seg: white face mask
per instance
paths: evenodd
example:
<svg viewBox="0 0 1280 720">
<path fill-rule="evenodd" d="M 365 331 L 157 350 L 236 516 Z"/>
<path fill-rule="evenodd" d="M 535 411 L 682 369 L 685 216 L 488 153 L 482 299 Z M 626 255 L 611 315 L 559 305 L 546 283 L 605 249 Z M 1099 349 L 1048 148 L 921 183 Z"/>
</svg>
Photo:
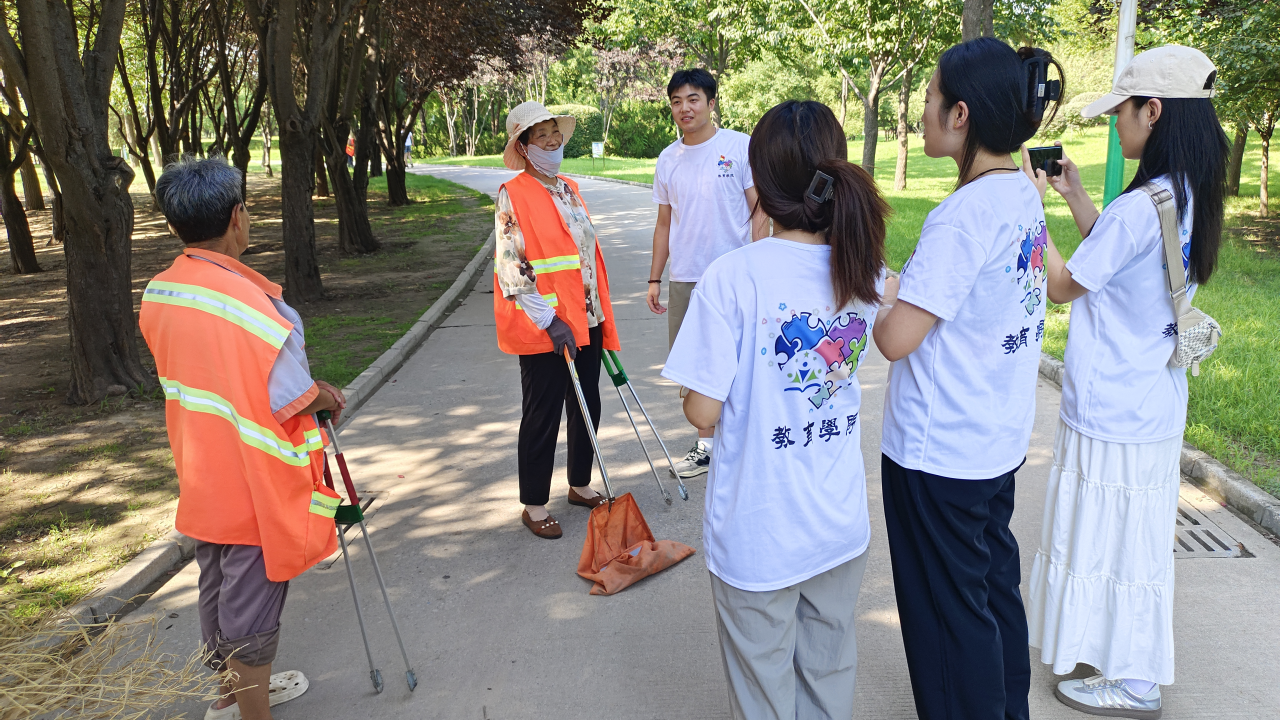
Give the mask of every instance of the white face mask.
<svg viewBox="0 0 1280 720">
<path fill-rule="evenodd" d="M 526 148 L 528 162 L 540 173 L 548 177 L 555 177 L 558 173 L 563 160 L 564 148 L 563 142 L 555 151 L 546 151 L 530 143 Z"/>
</svg>

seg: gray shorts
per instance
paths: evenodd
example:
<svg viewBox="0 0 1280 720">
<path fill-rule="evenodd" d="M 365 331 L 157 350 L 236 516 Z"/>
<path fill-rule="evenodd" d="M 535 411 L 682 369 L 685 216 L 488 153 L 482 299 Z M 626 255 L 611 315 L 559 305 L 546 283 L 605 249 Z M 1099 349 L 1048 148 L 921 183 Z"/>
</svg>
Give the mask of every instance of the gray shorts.
<svg viewBox="0 0 1280 720">
<path fill-rule="evenodd" d="M 760 720 L 846 718 L 853 716 L 857 652 L 854 626 L 856 602 L 868 558 L 864 554 L 793 586 L 772 591 L 754 592 L 738 589 L 711 575 L 719 638 L 729 691 L 731 715 L 736 720 Z"/>
<path fill-rule="evenodd" d="M 231 657 L 249 666 L 269 665 L 275 658 L 278 645 L 281 614 L 287 593 L 288 582 L 274 582 L 267 579 L 262 551 L 258 546 L 217 544 L 197 541 L 195 556 L 200 569 L 199 583 L 199 610 L 202 636 L 206 651 L 210 656 L 206 664 L 217 672 L 223 670 L 225 661 Z"/>
</svg>

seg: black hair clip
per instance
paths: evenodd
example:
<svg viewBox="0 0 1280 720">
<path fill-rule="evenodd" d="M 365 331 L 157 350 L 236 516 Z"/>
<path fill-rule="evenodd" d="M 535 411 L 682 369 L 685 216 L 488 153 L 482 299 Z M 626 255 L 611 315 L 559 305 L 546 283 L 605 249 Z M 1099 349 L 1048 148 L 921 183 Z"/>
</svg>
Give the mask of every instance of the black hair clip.
<svg viewBox="0 0 1280 720">
<path fill-rule="evenodd" d="M 820 171 L 816 171 L 814 176 L 805 194 L 807 198 L 811 199 L 820 204 L 830 199 L 833 193 L 834 183 L 833 177 Z M 820 193 L 814 192 L 821 180 L 826 182 Z"/>
<path fill-rule="evenodd" d="M 1045 57 L 1036 56 L 1025 59 L 1023 64 L 1028 74 L 1028 85 L 1027 94 L 1024 101 L 1024 107 L 1037 121 L 1042 117 L 1048 103 L 1060 99 L 1061 91 L 1061 81 L 1047 79 L 1050 60 Z"/>
</svg>

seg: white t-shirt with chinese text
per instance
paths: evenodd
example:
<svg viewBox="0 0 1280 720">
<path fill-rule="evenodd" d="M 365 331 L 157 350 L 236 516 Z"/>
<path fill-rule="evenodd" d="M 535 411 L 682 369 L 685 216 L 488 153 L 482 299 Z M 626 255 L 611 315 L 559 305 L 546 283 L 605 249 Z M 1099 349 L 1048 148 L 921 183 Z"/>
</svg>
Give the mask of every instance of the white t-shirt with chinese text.
<svg viewBox="0 0 1280 720">
<path fill-rule="evenodd" d="M 678 139 L 661 152 L 656 164 L 652 198 L 655 203 L 670 205 L 672 210 L 670 233 L 670 280 L 680 282 L 698 282 L 711 262 L 726 253 L 751 243 L 750 211 L 745 196 L 745 190 L 754 186 L 748 160 L 749 135 L 720 127 L 710 139 L 694 146 L 685 145 L 682 139 Z"/>
<path fill-rule="evenodd" d="M 866 351 L 877 306 L 833 307 L 829 247 L 769 238 L 727 254 L 713 262 L 695 288 L 681 329 L 668 358 L 662 376 L 724 404 L 707 482 L 703 530 L 708 569 L 727 584 L 748 591 L 769 591 L 793 585 L 855 558 L 866 550 L 869 534 L 864 464 L 860 441 L 860 387 L 855 373 Z"/>
<path fill-rule="evenodd" d="M 986 175 L 960 188 L 928 214 L 914 253 L 903 267 L 898 298 L 934 314 L 938 319 L 916 351 L 892 364 L 885 405 L 881 452 L 905 468 L 957 479 L 992 479 L 1015 469 L 1025 460 L 1034 418 L 1034 397 L 1047 300 L 1044 259 L 1048 237 L 1040 195 L 1024 173 Z"/>
<path fill-rule="evenodd" d="M 1184 433 L 1188 396 L 1186 369 L 1168 365 L 1176 346 L 1177 327 L 1164 263 L 1163 242 L 1156 207 L 1147 194 L 1134 189 L 1111 202 L 1066 265 L 1075 280 L 1090 291 L 1072 303 L 1060 416 L 1069 427 L 1090 438 L 1117 443 L 1145 443 L 1171 439 Z M 1179 224 L 1181 259 L 1190 297 L 1197 290 L 1188 277 L 1193 209 L 1191 197 Z M 1172 193 L 1172 182 L 1164 175 L 1154 181 Z"/>
</svg>

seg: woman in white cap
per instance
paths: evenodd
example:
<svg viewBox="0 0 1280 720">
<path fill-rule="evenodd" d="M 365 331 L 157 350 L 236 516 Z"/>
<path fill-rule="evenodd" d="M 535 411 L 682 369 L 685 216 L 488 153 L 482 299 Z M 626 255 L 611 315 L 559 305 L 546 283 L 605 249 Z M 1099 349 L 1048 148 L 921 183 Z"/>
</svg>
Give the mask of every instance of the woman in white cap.
<svg viewBox="0 0 1280 720">
<path fill-rule="evenodd" d="M 1081 183 L 1077 166 L 1064 156 L 1061 175 L 1046 179 L 1067 201 L 1084 240 L 1066 264 L 1051 241 L 1046 255 L 1048 294 L 1053 303 L 1072 303 L 1060 415 L 1039 551 L 1033 563 L 1028 611 L 1031 643 L 1058 675 L 1070 673 L 1079 662 L 1094 666 L 1100 675 L 1059 683 L 1055 695 L 1065 704 L 1092 715 L 1152 719 L 1161 717 L 1160 686 L 1173 683 L 1174 534 L 1180 478 L 1180 455 L 1188 397 L 1186 370 L 1170 363 L 1178 337 L 1160 222 L 1154 201 L 1139 188 L 1149 181 L 1172 194 L 1176 204 L 1180 261 L 1188 297 L 1213 274 L 1222 230 L 1228 143 L 1211 102 L 1216 70 L 1203 52 L 1182 46 L 1164 46 L 1141 53 L 1122 71 L 1111 92 L 1084 109 L 1083 116 L 1114 115 L 1124 158 L 1140 161 L 1134 181 L 1100 215 Z M 1045 173 L 1031 170 L 1043 194 Z"/>
<path fill-rule="evenodd" d="M 600 414 L 599 379 L 602 349 L 620 350 L 610 302 L 606 270 L 590 217 L 574 181 L 559 174 L 565 145 L 573 134 L 576 119 L 567 115 L 553 115 L 541 103 L 529 101 L 512 108 L 505 123 L 509 138 L 503 156 L 507 168 L 524 171 L 502 185 L 496 202 L 495 313 L 498 344 L 502 351 L 519 356 L 523 397 L 518 446 L 518 464 L 523 523 L 539 538 L 560 538 L 563 531 L 547 509 L 562 408 L 568 419 L 568 503 L 592 508 L 606 500 L 590 486 L 593 457 L 592 446 L 569 375 L 565 353 L 574 359 L 594 428 L 598 426 Z"/>
</svg>

